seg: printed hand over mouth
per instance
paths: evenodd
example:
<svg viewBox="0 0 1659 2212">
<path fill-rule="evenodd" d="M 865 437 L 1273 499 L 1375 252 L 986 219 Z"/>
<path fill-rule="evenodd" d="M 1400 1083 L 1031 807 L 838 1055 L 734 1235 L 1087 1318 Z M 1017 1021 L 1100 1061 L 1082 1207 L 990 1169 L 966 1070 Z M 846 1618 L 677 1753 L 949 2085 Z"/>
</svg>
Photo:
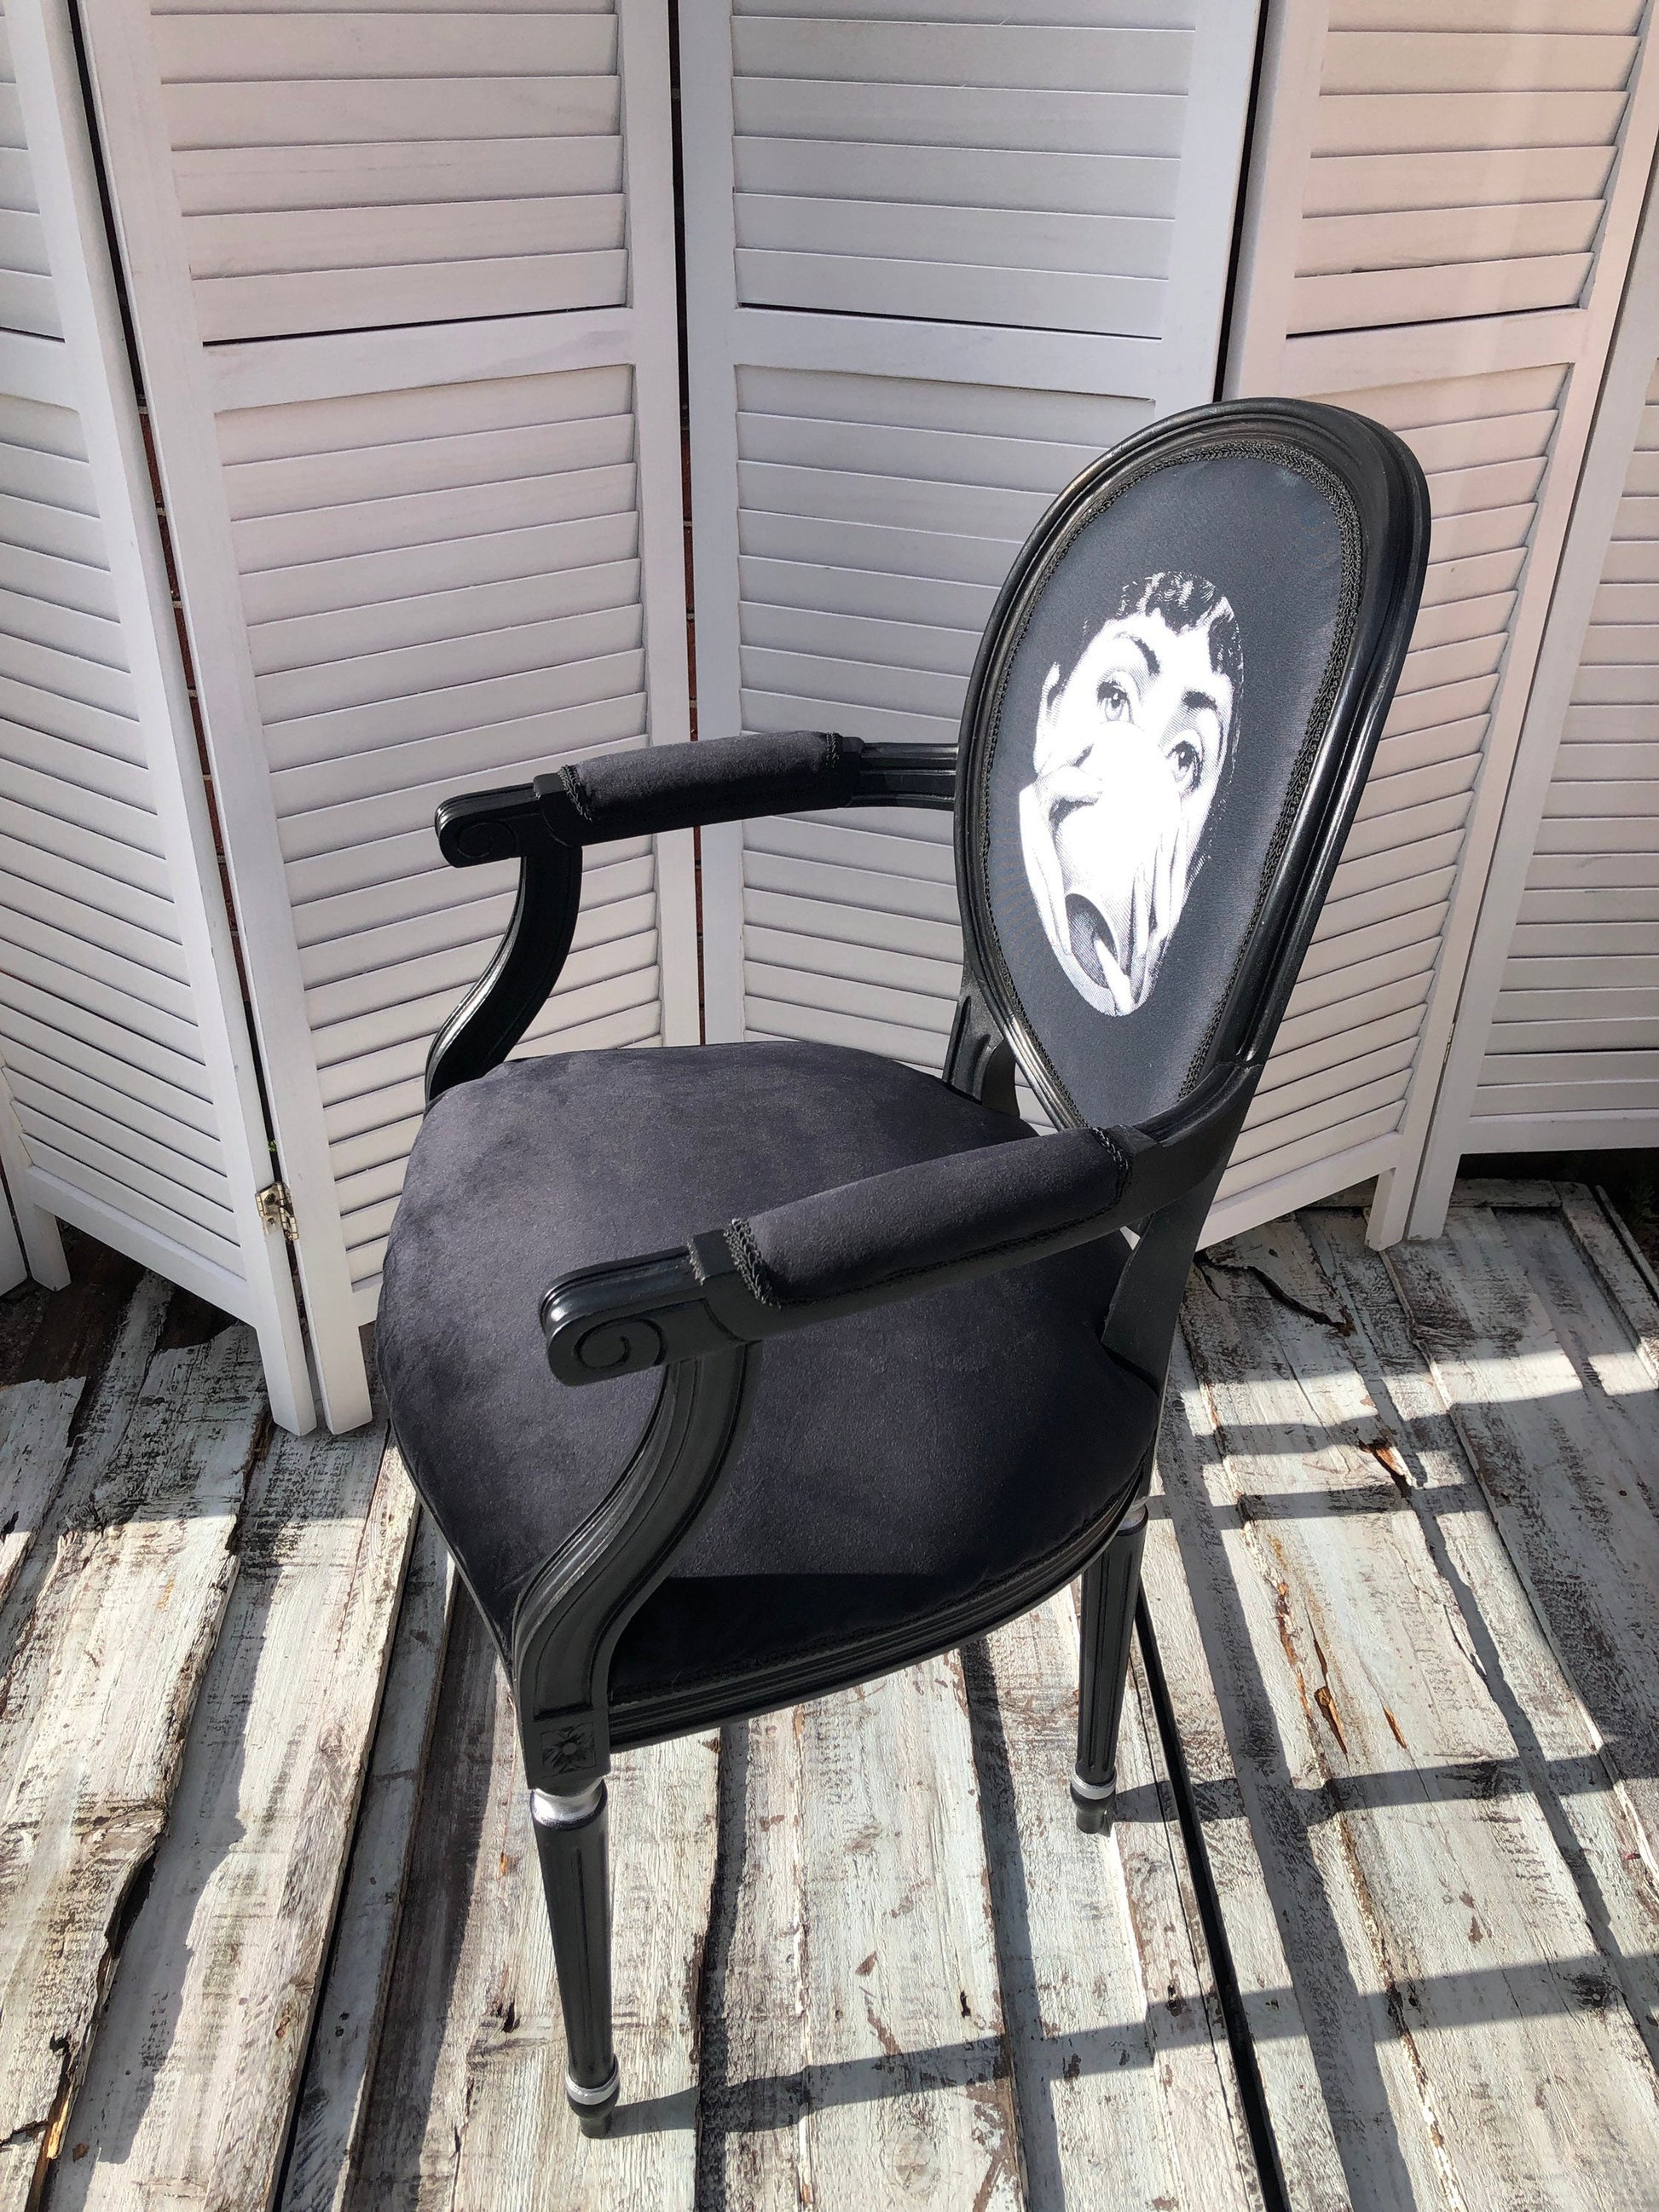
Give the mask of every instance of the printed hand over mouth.
<svg viewBox="0 0 1659 2212">
<path fill-rule="evenodd" d="M 1122 962 L 1109 924 L 1095 903 L 1079 893 L 1070 893 L 1065 900 L 1068 938 L 1074 959 L 1088 977 L 1102 989 L 1109 989 L 1109 971 L 1121 973 Z"/>
</svg>

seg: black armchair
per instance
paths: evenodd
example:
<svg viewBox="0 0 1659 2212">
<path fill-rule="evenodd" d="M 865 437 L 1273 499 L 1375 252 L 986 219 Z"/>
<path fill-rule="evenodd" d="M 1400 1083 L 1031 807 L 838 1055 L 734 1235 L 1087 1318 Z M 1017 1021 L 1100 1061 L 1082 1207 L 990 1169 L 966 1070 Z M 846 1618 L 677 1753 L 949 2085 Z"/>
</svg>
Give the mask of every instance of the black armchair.
<svg viewBox="0 0 1659 2212">
<path fill-rule="evenodd" d="M 1241 401 L 1158 424 L 1093 465 L 1057 501 L 1018 556 L 983 638 L 955 750 L 812 733 L 742 737 L 613 757 L 444 805 L 436 830 L 452 864 L 520 860 L 517 910 L 495 962 L 432 1048 L 428 1104 L 386 1255 L 380 1356 L 403 1452 L 511 1669 L 566 2017 L 569 2098 L 589 2132 L 603 2132 L 619 2091 L 611 2033 L 605 1779 L 611 1753 L 841 1688 L 935 1654 L 1017 1615 L 1081 1571 L 1085 1600 L 1075 1808 L 1085 1832 L 1107 1826 L 1152 1454 L 1171 1341 L 1191 1258 L 1339 857 L 1404 656 L 1427 560 L 1428 501 L 1420 471 L 1399 441 L 1360 417 L 1306 404 Z M 963 991 L 942 1079 L 854 1051 L 788 1042 L 555 1056 L 501 1065 L 556 980 L 574 926 L 585 846 L 642 833 L 799 809 L 886 805 L 952 808 L 966 953 Z M 1016 1061 L 1058 1127 L 1039 1138 L 1016 1115 Z"/>
</svg>

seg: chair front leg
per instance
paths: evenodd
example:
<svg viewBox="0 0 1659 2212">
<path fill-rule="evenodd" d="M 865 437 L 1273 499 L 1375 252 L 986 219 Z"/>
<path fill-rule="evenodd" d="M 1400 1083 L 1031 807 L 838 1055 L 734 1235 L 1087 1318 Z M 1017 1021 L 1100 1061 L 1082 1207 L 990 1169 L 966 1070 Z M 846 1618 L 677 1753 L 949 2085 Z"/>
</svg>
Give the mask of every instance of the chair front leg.
<svg viewBox="0 0 1659 2212">
<path fill-rule="evenodd" d="M 609 1667 L 617 1640 L 706 1504 L 740 1435 L 759 1364 L 758 1348 L 746 1346 L 669 1365 L 648 1425 L 624 1474 L 594 1512 L 539 1570 L 518 1602 L 512 1636 L 514 1696 L 567 2035 L 567 2094 L 586 2135 L 606 2134 L 620 2087 L 612 2033 L 605 1780 L 610 1761 Z"/>
<path fill-rule="evenodd" d="M 611 1960 L 611 1917 L 607 1859 L 607 1791 L 603 1778 L 567 1796 L 532 1789 L 532 1814 L 550 1921 L 567 2042 L 566 2094 L 585 2136 L 605 2135 L 619 2095 L 619 2072 L 613 2045 Z"/>
<path fill-rule="evenodd" d="M 1091 1835 L 1109 1831 L 1115 1817 L 1116 1787 L 1116 1747 L 1127 1685 L 1132 1635 L 1148 1511 L 1143 1498 L 1133 1505 L 1103 1552 L 1085 1569 L 1083 1583 L 1079 1727 L 1077 1766 L 1069 1787 L 1079 1827 Z"/>
</svg>

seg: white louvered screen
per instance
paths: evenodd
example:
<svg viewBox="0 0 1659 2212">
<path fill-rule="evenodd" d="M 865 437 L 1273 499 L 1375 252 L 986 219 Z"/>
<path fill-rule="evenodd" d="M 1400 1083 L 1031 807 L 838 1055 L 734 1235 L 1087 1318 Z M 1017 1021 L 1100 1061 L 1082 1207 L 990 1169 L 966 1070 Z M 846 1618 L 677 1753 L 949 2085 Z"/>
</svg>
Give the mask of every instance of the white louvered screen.
<svg viewBox="0 0 1659 2212">
<path fill-rule="evenodd" d="M 282 1157 L 300 1218 L 299 1261 L 335 1426 L 366 1406 L 356 1325 L 374 1314 L 385 1241 L 422 1109 L 423 1065 L 432 1037 L 486 965 L 510 914 L 515 871 L 445 867 L 430 825 L 447 794 L 520 781 L 592 750 L 687 737 L 667 28 L 663 0 L 592 8 L 198 12 L 110 0 L 88 20 L 89 52 L 167 501 Z M 522 1050 L 695 1037 L 697 1023 L 695 901 L 689 836 L 596 852 L 572 958 Z"/>
<path fill-rule="evenodd" d="M 1387 1243 L 1404 1230 L 1654 142 L 1653 77 L 1642 81 L 1641 0 L 1288 0 L 1267 59 L 1271 122 L 1254 161 L 1228 389 L 1302 392 L 1359 410 L 1395 428 L 1415 451 L 1430 481 L 1435 522 L 1424 606 L 1370 785 L 1269 1067 L 1223 1185 L 1213 1228 L 1232 1231 L 1372 1174 L 1381 1177 L 1371 1234 Z"/>
<path fill-rule="evenodd" d="M 491 7 L 297 9 L 270 3 L 222 11 L 222 1 L 159 0 L 153 32 L 201 336 L 206 342 L 621 304 L 627 296 L 618 28 L 613 0 L 568 0 L 550 10 Z"/>
<path fill-rule="evenodd" d="M 71 54 L 51 50 L 28 0 L 10 0 L 23 99 L 8 87 L 10 115 L 28 118 L 5 156 L 12 203 L 41 201 L 47 216 L 30 216 L 33 260 L 55 270 L 32 279 L 29 335 L 0 331 L 0 1150 L 38 1273 L 63 1278 L 53 1218 L 70 1221 L 258 1327 L 278 1419 L 303 1429 L 313 1417 L 285 1249 L 256 1214 L 255 1189 L 270 1180 L 266 1137 L 223 907 L 133 394 L 101 240 L 96 195 Z"/>
<path fill-rule="evenodd" d="M 870 739 L 953 738 L 978 638 L 1017 548 L 1051 499 L 1082 466 L 1152 415 L 1211 397 L 1254 40 L 1254 7 L 1213 0 L 919 0 L 896 20 L 872 0 L 744 0 L 685 12 L 682 25 L 700 728 L 708 735 L 743 728 L 834 727 Z M 885 811 L 754 823 L 702 836 L 708 1034 L 823 1037 L 939 1068 L 959 987 L 960 949 L 948 817 Z"/>
<path fill-rule="evenodd" d="M 1659 1143 L 1659 372 L 1654 373 L 1629 457 L 1532 849 L 1462 1146 L 1468 1152 Z"/>
</svg>

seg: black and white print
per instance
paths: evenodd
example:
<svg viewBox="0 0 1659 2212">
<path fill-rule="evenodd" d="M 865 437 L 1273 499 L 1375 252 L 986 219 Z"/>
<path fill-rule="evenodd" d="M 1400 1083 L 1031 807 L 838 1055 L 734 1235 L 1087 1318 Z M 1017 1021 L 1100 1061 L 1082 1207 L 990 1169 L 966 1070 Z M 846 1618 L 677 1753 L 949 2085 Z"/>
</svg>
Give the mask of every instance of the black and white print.
<svg viewBox="0 0 1659 2212">
<path fill-rule="evenodd" d="M 1042 685 L 1031 759 L 1032 779 L 1019 793 L 1019 831 L 1027 878 L 1041 924 L 1066 981 L 1091 1007 L 1108 1015 L 1131 1013 L 1148 998 L 1203 858 L 1206 830 L 1229 766 L 1244 668 L 1239 623 L 1228 598 L 1206 576 L 1166 570 L 1132 580 L 1068 669 L 1056 661 Z"/>
</svg>

